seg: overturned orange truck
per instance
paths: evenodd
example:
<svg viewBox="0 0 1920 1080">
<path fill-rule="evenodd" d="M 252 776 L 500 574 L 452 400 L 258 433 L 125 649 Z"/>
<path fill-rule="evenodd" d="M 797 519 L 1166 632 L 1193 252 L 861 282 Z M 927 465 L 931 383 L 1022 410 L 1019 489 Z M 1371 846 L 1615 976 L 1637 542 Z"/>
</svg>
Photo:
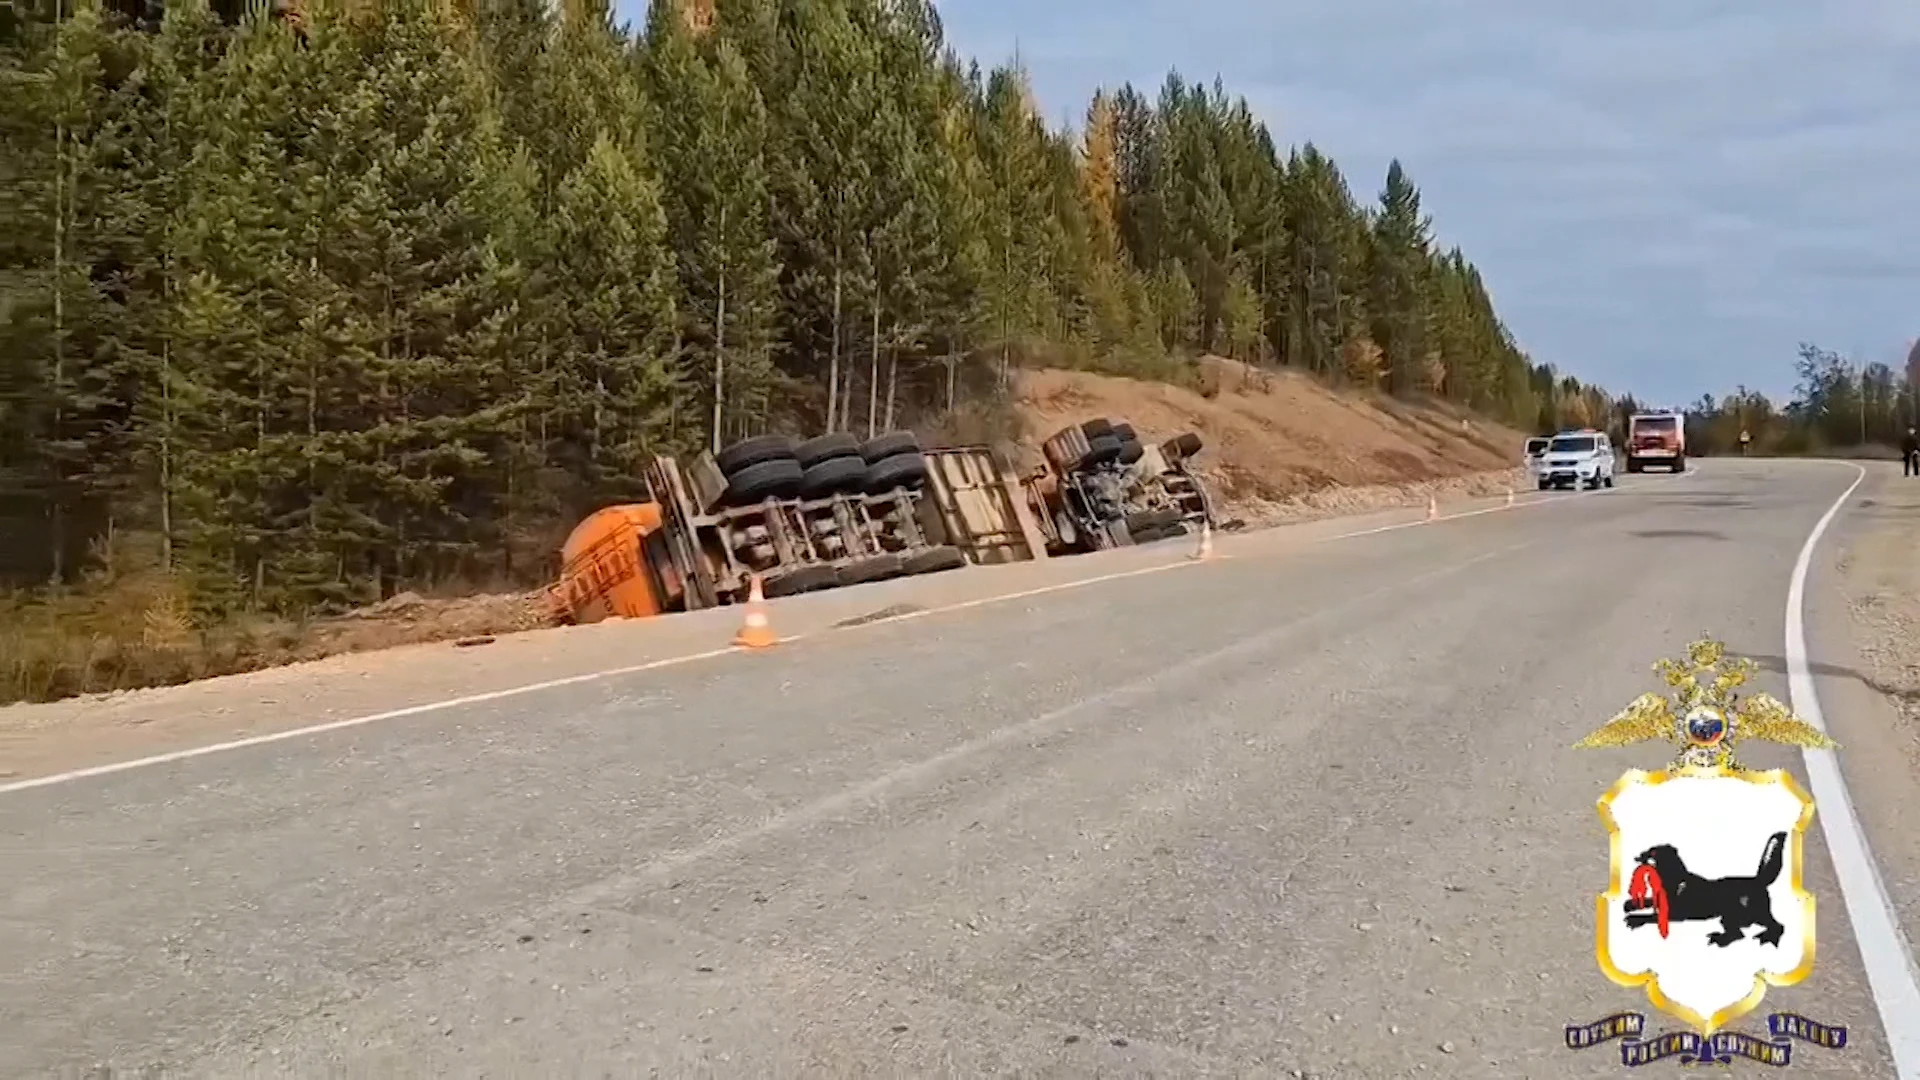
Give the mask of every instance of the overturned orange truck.
<svg viewBox="0 0 1920 1080">
<path fill-rule="evenodd" d="M 800 440 L 777 434 L 749 438 L 687 462 L 657 456 L 645 471 L 650 501 L 604 508 L 580 522 L 563 545 L 561 573 L 546 597 L 555 622 L 584 623 L 702 609 L 745 600 L 755 575 L 769 598 L 985 564 L 1023 561 L 1166 539 L 1213 520 L 1213 504 L 1189 463 L 1202 445 L 1191 432 L 1155 445 L 1144 445 L 1128 424 L 1101 419 L 1061 430 L 1042 444 L 1046 464 L 1022 475 L 989 446 L 924 447 L 911 432 L 891 432 L 864 441 L 842 432 Z"/>
</svg>

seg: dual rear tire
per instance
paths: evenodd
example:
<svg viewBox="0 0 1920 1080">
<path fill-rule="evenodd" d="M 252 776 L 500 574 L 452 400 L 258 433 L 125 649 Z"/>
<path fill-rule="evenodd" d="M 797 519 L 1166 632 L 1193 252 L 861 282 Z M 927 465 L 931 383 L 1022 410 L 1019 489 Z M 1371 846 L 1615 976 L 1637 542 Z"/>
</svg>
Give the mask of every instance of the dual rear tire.
<svg viewBox="0 0 1920 1080">
<path fill-rule="evenodd" d="M 924 486 L 928 470 L 919 442 L 911 432 L 891 432 L 863 442 L 846 433 L 834 433 L 799 442 L 780 435 L 756 436 L 731 444 L 714 457 L 728 484 L 722 502 L 729 507 L 751 506 L 770 499 L 819 499 L 842 494 L 878 495 L 904 488 L 911 490 Z"/>
</svg>

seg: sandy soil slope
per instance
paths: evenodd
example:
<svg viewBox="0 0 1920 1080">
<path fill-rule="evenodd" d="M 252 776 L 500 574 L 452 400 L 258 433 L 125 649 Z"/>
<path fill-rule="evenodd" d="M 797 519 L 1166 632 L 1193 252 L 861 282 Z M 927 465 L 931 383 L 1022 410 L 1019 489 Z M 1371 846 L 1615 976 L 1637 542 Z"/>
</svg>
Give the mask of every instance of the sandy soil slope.
<svg viewBox="0 0 1920 1080">
<path fill-rule="evenodd" d="M 1101 415 L 1129 421 L 1147 438 L 1157 441 L 1191 429 L 1206 443 L 1199 460 L 1200 470 L 1232 511 L 1255 523 L 1292 519 L 1315 512 L 1351 512 L 1423 499 L 1428 488 L 1490 495 L 1518 460 L 1524 434 L 1441 405 L 1414 405 L 1377 396 L 1339 393 L 1295 372 L 1252 369 L 1232 360 L 1205 358 L 1203 391 L 1079 372 L 1044 370 L 1024 373 L 1019 383 L 1028 449 L 1061 427 Z"/>
</svg>

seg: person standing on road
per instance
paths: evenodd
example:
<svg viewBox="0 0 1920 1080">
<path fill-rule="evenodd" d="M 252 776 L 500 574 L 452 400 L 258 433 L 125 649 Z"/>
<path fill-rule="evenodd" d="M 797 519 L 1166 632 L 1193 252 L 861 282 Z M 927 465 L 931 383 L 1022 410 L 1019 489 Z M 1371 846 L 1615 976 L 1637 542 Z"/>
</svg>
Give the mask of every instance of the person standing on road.
<svg viewBox="0 0 1920 1080">
<path fill-rule="evenodd" d="M 1917 437 L 1915 428 L 1909 426 L 1902 442 L 1903 476 L 1920 476 L 1920 436 Z"/>
</svg>

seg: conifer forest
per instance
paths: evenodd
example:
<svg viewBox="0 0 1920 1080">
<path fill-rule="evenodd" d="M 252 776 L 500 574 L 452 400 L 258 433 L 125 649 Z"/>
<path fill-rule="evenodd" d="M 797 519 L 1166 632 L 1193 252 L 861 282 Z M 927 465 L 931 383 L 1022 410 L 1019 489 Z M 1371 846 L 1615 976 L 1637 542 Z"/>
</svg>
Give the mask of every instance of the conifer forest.
<svg viewBox="0 0 1920 1080">
<path fill-rule="evenodd" d="M 1272 131 L 1226 88 L 1169 75 L 1159 88 L 1101 91 L 1066 130 L 1045 121 L 1017 67 L 984 67 L 951 51 L 928 0 L 657 0 L 644 26 L 628 29 L 590 0 L 311 0 L 272 8 L 63 0 L 12 7 L 0 36 L 0 576 L 15 589 L 82 589 L 102 560 L 166 575 L 195 621 L 246 611 L 320 613 L 447 581 L 532 583 L 548 572 L 555 544 L 584 512 L 636 496 L 650 454 L 689 453 L 756 432 L 880 431 L 1004 407 L 1013 368 L 1037 362 L 1175 382 L 1206 352 L 1402 396 L 1436 396 L 1526 429 L 1604 421 L 1617 402 L 1530 359 L 1513 341 L 1469 257 L 1438 242 L 1414 181 L 1398 164 L 1360 190 L 1305 135 Z"/>
</svg>

